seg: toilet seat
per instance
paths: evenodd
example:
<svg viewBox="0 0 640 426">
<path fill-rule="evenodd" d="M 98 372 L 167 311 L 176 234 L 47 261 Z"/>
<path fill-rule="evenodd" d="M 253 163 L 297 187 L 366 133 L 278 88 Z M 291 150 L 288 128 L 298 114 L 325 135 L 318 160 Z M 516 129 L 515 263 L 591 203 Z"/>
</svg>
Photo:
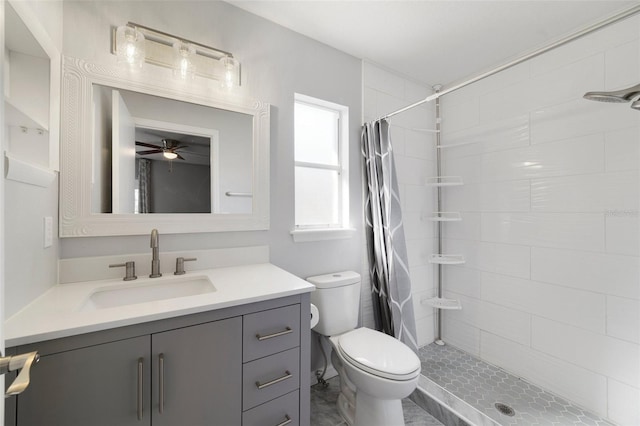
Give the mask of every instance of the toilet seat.
<svg viewBox="0 0 640 426">
<path fill-rule="evenodd" d="M 384 333 L 362 327 L 339 336 L 337 346 L 344 359 L 355 367 L 374 375 L 388 379 L 401 381 L 414 379 L 419 374 L 421 367 L 420 361 L 416 354 L 403 343 Z"/>
</svg>

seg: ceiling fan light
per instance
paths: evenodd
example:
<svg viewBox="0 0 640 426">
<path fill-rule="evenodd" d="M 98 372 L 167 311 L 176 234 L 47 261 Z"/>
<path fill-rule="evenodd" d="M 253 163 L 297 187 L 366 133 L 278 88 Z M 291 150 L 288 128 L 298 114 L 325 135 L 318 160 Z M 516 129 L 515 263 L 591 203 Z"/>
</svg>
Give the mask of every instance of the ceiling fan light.
<svg viewBox="0 0 640 426">
<path fill-rule="evenodd" d="M 179 156 L 175 153 L 170 151 L 165 151 L 164 153 L 163 151 L 163 156 L 168 159 L 171 160 L 175 159 Z"/>
</svg>

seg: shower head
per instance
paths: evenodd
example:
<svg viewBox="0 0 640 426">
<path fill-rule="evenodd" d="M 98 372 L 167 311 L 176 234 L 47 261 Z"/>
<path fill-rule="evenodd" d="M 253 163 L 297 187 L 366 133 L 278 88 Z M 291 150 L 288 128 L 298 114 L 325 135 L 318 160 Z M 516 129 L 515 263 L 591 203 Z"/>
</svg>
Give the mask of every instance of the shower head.
<svg viewBox="0 0 640 426">
<path fill-rule="evenodd" d="M 587 92 L 583 97 L 588 100 L 613 103 L 625 103 L 630 101 L 637 97 L 640 97 L 640 84 L 629 88 L 616 91 L 606 92 Z"/>
</svg>

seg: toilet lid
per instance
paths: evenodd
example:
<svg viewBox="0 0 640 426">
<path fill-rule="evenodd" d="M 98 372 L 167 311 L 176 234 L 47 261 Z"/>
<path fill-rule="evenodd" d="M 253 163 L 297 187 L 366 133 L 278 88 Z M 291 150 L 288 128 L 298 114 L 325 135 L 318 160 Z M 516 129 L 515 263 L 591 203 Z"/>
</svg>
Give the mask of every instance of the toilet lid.
<svg viewBox="0 0 640 426">
<path fill-rule="evenodd" d="M 395 380 L 406 380 L 416 377 L 420 370 L 421 366 L 419 358 L 409 347 L 392 337 L 381 332 L 366 328 L 359 328 L 340 336 L 338 342 L 339 349 L 347 360 L 359 368 L 375 375 Z"/>
</svg>

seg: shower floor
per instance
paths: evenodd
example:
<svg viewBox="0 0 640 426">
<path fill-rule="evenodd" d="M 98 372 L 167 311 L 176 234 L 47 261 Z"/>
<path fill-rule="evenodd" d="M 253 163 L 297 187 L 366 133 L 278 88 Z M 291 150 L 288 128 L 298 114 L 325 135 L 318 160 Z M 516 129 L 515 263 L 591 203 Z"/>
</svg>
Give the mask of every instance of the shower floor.
<svg viewBox="0 0 640 426">
<path fill-rule="evenodd" d="M 436 394 L 436 399 L 443 401 L 473 424 L 492 425 L 577 425 L 612 426 L 609 422 L 565 400 L 481 360 L 448 345 L 442 346 L 431 344 L 420 349 L 419 354 L 422 365 L 422 374 L 420 388 L 428 394 Z M 501 403 L 513 409 L 512 417 L 502 413 L 496 408 L 495 403 Z M 463 411 L 472 407 L 477 412 L 467 415 Z M 422 406 L 420 398 L 411 398 Z"/>
</svg>

